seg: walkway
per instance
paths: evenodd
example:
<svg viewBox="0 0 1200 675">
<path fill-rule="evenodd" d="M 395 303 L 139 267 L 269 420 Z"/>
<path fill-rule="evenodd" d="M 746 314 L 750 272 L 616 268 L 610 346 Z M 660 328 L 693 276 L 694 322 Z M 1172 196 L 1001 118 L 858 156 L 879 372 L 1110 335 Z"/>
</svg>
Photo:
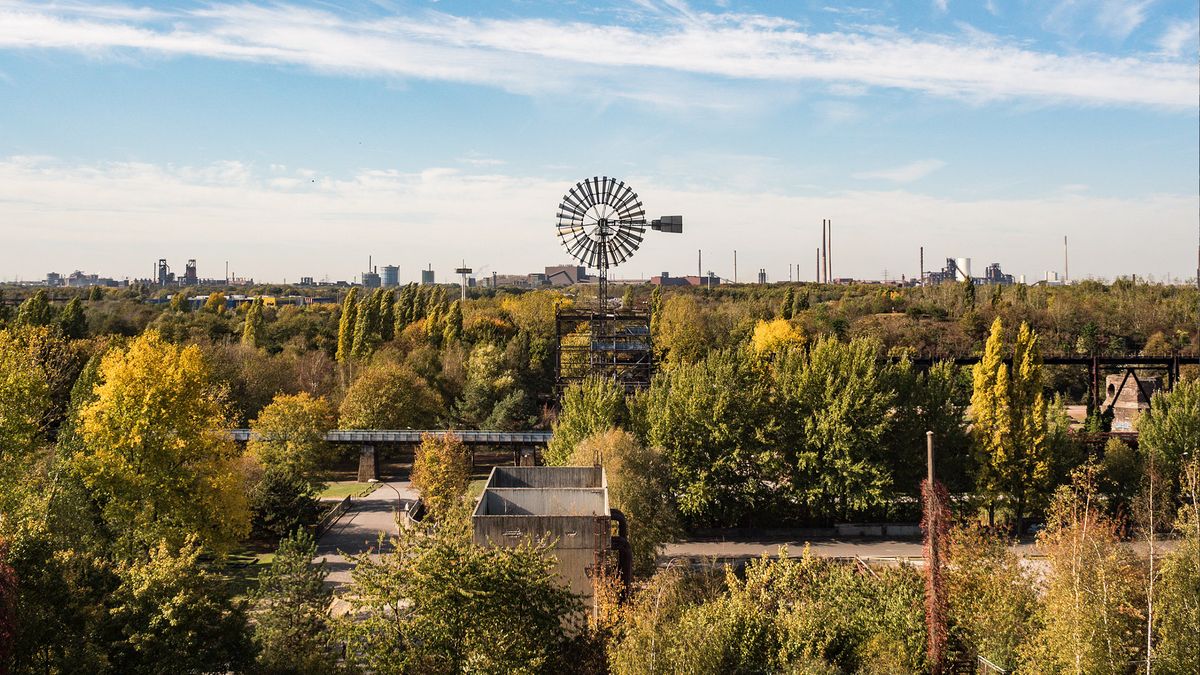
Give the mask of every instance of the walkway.
<svg viewBox="0 0 1200 675">
<path fill-rule="evenodd" d="M 396 534 L 395 513 L 417 499 L 418 494 L 409 480 L 388 480 L 366 497 L 353 499 L 351 508 L 341 517 L 335 525 L 322 535 L 318 543 L 316 561 L 325 561 L 330 573 L 326 582 L 336 587 L 349 584 L 351 564 L 341 553 L 358 554 L 376 548 L 380 534 L 388 536 Z M 400 497 L 399 505 L 397 501 L 397 491 Z"/>
</svg>

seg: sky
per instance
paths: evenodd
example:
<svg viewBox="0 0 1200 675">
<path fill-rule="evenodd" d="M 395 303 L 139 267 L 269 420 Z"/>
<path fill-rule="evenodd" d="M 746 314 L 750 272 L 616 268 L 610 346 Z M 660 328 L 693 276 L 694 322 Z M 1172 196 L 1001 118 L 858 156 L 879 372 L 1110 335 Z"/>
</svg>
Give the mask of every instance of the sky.
<svg viewBox="0 0 1200 675">
<path fill-rule="evenodd" d="M 182 274 L 185 259 L 197 259 L 201 277 L 243 276 L 265 281 L 356 278 L 368 265 L 398 264 L 405 282 L 429 264 L 447 281 L 462 261 L 483 274 L 527 273 L 571 260 L 555 236 L 555 209 L 570 186 L 588 176 L 617 176 L 638 191 L 650 217 L 683 214 L 684 234 L 649 232 L 640 250 L 612 277 L 695 274 L 700 250 L 704 269 L 731 279 L 736 249 L 739 279 L 813 279 L 822 218 L 833 219 L 833 276 L 877 279 L 916 275 L 922 245 L 928 270 L 950 257 L 971 257 L 977 274 L 991 261 L 1032 282 L 1064 267 L 1062 237 L 1069 237 L 1070 277 L 1195 278 L 1200 219 L 1200 6 L 1193 0 L 910 0 L 903 2 L 617 0 L 612 2 L 320 1 L 142 3 L 0 0 L 0 280 L 29 280 L 77 269 L 117 278 L 149 276 L 158 257 Z"/>
</svg>

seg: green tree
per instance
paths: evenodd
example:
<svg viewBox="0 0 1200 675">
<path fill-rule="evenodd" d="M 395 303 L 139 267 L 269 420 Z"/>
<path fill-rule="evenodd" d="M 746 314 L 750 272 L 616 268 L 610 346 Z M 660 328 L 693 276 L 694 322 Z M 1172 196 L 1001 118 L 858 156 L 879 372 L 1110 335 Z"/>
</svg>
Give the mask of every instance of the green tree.
<svg viewBox="0 0 1200 675">
<path fill-rule="evenodd" d="M 104 299 L 104 290 L 99 286 L 92 286 L 88 294 L 88 302 L 98 302 Z"/>
<path fill-rule="evenodd" d="M 1155 639 L 1153 651 L 1154 673 L 1183 673 L 1200 671 L 1200 642 L 1195 639 L 1195 627 L 1200 625 L 1200 456 L 1192 453 L 1183 471 L 1183 506 L 1176 521 L 1176 528 L 1182 537 L 1180 543 L 1164 560 L 1155 590 Z"/>
<path fill-rule="evenodd" d="M 720 350 L 712 353 L 699 363 L 658 374 L 647 391 L 634 400 L 636 426 L 640 437 L 649 446 L 662 448 L 671 465 L 681 515 L 694 523 L 727 525 L 739 523 L 762 507 L 773 489 L 765 478 L 764 441 L 761 432 L 766 424 L 766 410 L 760 401 L 767 396 L 766 384 L 742 350 Z M 587 428 L 586 435 L 615 426 L 608 423 Z"/>
<path fill-rule="evenodd" d="M 780 306 L 779 315 L 783 320 L 791 320 L 793 315 L 793 308 L 795 301 L 795 293 L 793 288 L 790 285 L 786 290 L 783 301 Z"/>
<path fill-rule="evenodd" d="M 380 307 L 379 326 L 380 340 L 385 343 L 392 341 L 395 335 L 396 315 L 396 294 L 394 289 L 389 288 L 384 291 L 380 299 Z"/>
<path fill-rule="evenodd" d="M 385 361 L 377 361 L 366 368 L 349 388 L 340 408 L 340 426 L 344 429 L 416 429 L 430 428 L 435 422 L 442 407 L 442 402 L 434 390 L 408 366 Z"/>
<path fill-rule="evenodd" d="M 1032 574 L 1021 566 L 1020 558 L 1010 550 L 1008 538 L 975 526 L 956 529 L 952 535 L 946 576 L 950 615 L 954 633 L 960 642 L 996 664 L 1011 671 L 1017 668 L 1021 645 L 1029 638 L 1034 626 L 1033 619 L 1037 604 Z"/>
<path fill-rule="evenodd" d="M 441 435 L 425 434 L 415 453 L 411 477 L 413 485 L 420 493 L 423 502 L 433 520 L 440 520 L 460 503 L 470 482 L 470 453 L 457 436 L 452 433 Z"/>
<path fill-rule="evenodd" d="M 77 339 L 85 337 L 87 333 L 87 322 L 82 303 L 77 295 L 71 299 L 63 308 L 58 319 L 58 323 L 64 335 L 70 339 Z"/>
<path fill-rule="evenodd" d="M 268 466 L 251 488 L 248 495 L 252 532 L 257 537 L 283 537 L 297 530 L 314 524 L 319 517 L 321 508 L 317 497 L 317 491 L 312 481 L 299 474 L 282 467 Z"/>
<path fill-rule="evenodd" d="M 632 286 L 626 286 L 622 295 L 621 308 L 626 311 L 631 311 L 634 306 L 634 294 Z"/>
<path fill-rule="evenodd" d="M 614 379 L 594 377 L 568 386 L 563 394 L 561 410 L 552 427 L 553 435 L 544 453 L 545 463 L 552 465 L 565 465 L 569 460 L 577 444 L 593 434 L 625 425 L 628 415 L 623 388 Z"/>
<path fill-rule="evenodd" d="M 380 294 L 378 290 L 358 304 L 351 354 L 355 359 L 364 360 L 373 354 L 379 343 L 380 303 Z"/>
<path fill-rule="evenodd" d="M 335 358 L 340 363 L 344 363 L 350 360 L 355 342 L 355 332 L 357 315 L 359 311 L 357 297 L 359 288 L 353 287 L 347 294 L 342 304 L 339 325 L 336 354 Z"/>
<path fill-rule="evenodd" d="M 467 365 L 466 380 L 461 397 L 454 407 L 454 417 L 461 424 L 469 428 L 511 430 L 528 428 L 532 418 L 527 412 L 527 402 L 525 393 L 519 386 L 516 375 L 506 362 L 505 355 L 496 345 L 486 343 L 477 346 L 471 353 Z"/>
<path fill-rule="evenodd" d="M 72 459 L 76 470 L 101 504 L 104 520 L 122 543 L 125 558 L 163 538 L 180 546 L 186 537 L 195 534 L 205 546 L 222 551 L 240 540 L 249 530 L 249 513 L 237 462 L 239 452 L 235 443 L 219 431 L 230 427 L 227 413 L 198 347 L 182 348 L 166 343 L 152 330 L 132 341 L 126 349 L 114 349 L 104 356 L 100 369 L 102 382 L 95 389 L 95 400 L 80 411 L 82 450 Z"/>
<path fill-rule="evenodd" d="M 527 543 L 511 548 L 476 546 L 465 526 L 453 527 L 446 523 L 429 534 L 422 528 L 402 529 L 391 551 L 382 554 L 354 556 L 351 619 L 342 624 L 347 643 L 346 654 L 352 665 L 373 673 L 564 672 L 573 669 L 566 657 L 571 634 L 580 630 L 581 602 L 557 581 L 554 559 L 546 548 Z"/>
<path fill-rule="evenodd" d="M 241 340 L 242 344 L 254 348 L 260 347 L 266 333 L 265 320 L 263 316 L 263 298 L 254 298 L 247 311 Z"/>
<path fill-rule="evenodd" d="M 670 467 L 660 451 L 642 446 L 635 437 L 623 430 L 612 429 L 587 437 L 575 447 L 570 463 L 577 466 L 602 465 L 605 469 L 611 505 L 625 514 L 629 524 L 629 538 L 633 552 L 634 570 L 639 576 L 650 576 L 655 569 L 656 558 L 666 544 L 679 538 L 682 534 L 671 492 Z"/>
<path fill-rule="evenodd" d="M 269 569 L 261 575 L 253 599 L 257 607 L 254 626 L 254 641 L 258 649 L 258 671 L 265 674 L 322 673 L 336 672 L 336 653 L 332 650 L 330 610 L 332 591 L 325 584 L 328 571 L 324 562 L 312 563 L 317 554 L 316 542 L 310 534 L 299 531 L 281 541 Z"/>
<path fill-rule="evenodd" d="M 332 457 L 333 448 L 325 439 L 326 433 L 336 427 L 336 411 L 327 399 L 303 392 L 292 395 L 279 393 L 270 404 L 263 408 L 250 426 L 252 436 L 246 451 L 265 467 L 277 467 L 304 477 L 315 484 L 317 474 Z"/>
<path fill-rule="evenodd" d="M 1171 478 L 1172 495 L 1177 492 L 1179 483 L 1174 478 L 1180 475 L 1184 455 L 1190 454 L 1193 458 L 1200 455 L 1200 379 L 1178 382 L 1170 391 L 1157 392 L 1152 396 L 1150 409 L 1138 420 L 1139 446 L 1145 452 L 1155 453 L 1154 463 L 1162 475 Z"/>
<path fill-rule="evenodd" d="M 463 330 L 463 317 L 461 303 L 459 300 L 455 300 L 450 306 L 445 319 L 445 327 L 443 333 L 443 344 L 449 344 L 457 341 L 462 338 Z"/>
<path fill-rule="evenodd" d="M 50 304 L 47 293 L 44 289 L 39 289 L 19 306 L 16 314 L 15 325 L 20 326 L 48 326 L 54 323 L 55 314 Z"/>
<path fill-rule="evenodd" d="M 201 546 L 194 540 L 189 540 L 178 551 L 164 542 L 149 550 L 148 555 L 119 565 L 116 573 L 121 581 L 114 593 L 110 617 L 115 634 L 121 638 L 110 646 L 110 666 L 113 672 L 137 674 L 227 672 L 241 672 L 252 662 L 252 653 L 243 605 L 234 602 L 225 582 L 204 568 L 200 562 Z"/>
<path fill-rule="evenodd" d="M 1022 532 L 1024 512 L 1030 497 L 1038 495 L 1044 488 L 1050 469 L 1047 407 L 1043 392 L 1042 366 L 1036 335 L 1027 324 L 1022 324 L 1013 350 L 1012 369 L 1004 361 L 1003 324 L 997 317 L 986 343 L 983 358 L 974 366 L 972 404 L 974 433 L 979 459 L 980 474 L 978 480 L 979 491 L 993 499 L 1003 497 L 1012 501 L 1018 533 Z"/>
<path fill-rule="evenodd" d="M 26 482 L 26 476 L 35 461 L 52 408 L 51 389 L 44 372 L 19 338 L 8 330 L 0 330 L 0 534 L 4 531 L 4 521 L 15 514 L 21 502 L 23 492 L 17 487 Z"/>
<path fill-rule="evenodd" d="M 1136 451 L 1120 438 L 1110 438 L 1105 445 L 1098 482 L 1101 491 L 1108 498 L 1109 510 L 1115 515 L 1128 515 L 1130 507 L 1142 481 L 1143 471 L 1141 459 Z"/>
<path fill-rule="evenodd" d="M 412 323 L 415 309 L 414 305 L 416 296 L 416 286 L 412 283 L 408 283 L 401 292 L 395 309 L 394 330 L 394 335 L 400 335 L 407 326 Z"/>
<path fill-rule="evenodd" d="M 828 336 L 819 340 L 807 354 L 798 351 L 786 353 L 774 364 L 772 384 L 777 400 L 774 415 L 779 468 L 789 498 L 804 505 L 820 518 L 848 517 L 851 512 L 880 505 L 893 486 L 884 443 L 891 426 L 891 409 L 896 395 L 886 384 L 877 362 L 881 346 L 874 340 L 856 339 L 847 344 Z"/>
</svg>

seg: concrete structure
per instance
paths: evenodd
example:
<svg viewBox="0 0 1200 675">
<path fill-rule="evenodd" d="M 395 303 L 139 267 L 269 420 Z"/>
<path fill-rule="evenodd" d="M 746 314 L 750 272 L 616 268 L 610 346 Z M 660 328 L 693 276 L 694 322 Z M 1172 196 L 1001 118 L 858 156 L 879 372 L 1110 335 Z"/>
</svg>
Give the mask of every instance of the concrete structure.
<svg viewBox="0 0 1200 675">
<path fill-rule="evenodd" d="M 390 288 L 399 286 L 399 266 L 393 265 L 386 265 L 383 267 L 382 280 L 382 286 L 386 288 Z"/>
<path fill-rule="evenodd" d="M 421 285 L 432 285 L 436 283 L 435 278 L 435 274 L 430 265 L 428 269 L 421 271 Z"/>
<path fill-rule="evenodd" d="M 380 288 L 382 284 L 380 275 L 373 269 L 369 271 L 362 273 L 361 281 L 363 286 L 371 289 Z"/>
<path fill-rule="evenodd" d="M 593 592 L 593 576 L 601 569 L 606 569 L 612 552 L 618 551 L 620 573 L 627 584 L 632 559 L 623 514 L 610 510 L 605 472 L 602 467 L 522 467 L 494 467 L 477 504 L 472 519 L 474 540 L 477 545 L 514 547 L 531 540 L 552 541 L 552 551 L 558 561 L 557 569 L 561 582 L 573 592 L 585 598 L 585 603 L 591 608 Z M 612 525 L 615 520 L 621 528 L 619 534 L 613 536 Z"/>
<path fill-rule="evenodd" d="M 1113 417 L 1111 427 L 1112 431 L 1134 431 L 1141 414 L 1150 407 L 1150 399 L 1160 386 L 1159 377 L 1138 376 L 1134 371 L 1130 370 L 1123 374 L 1107 375 L 1106 380 L 1106 397 L 1103 405 L 1106 410 L 1111 406 Z"/>
<path fill-rule="evenodd" d="M 656 286 L 679 286 L 714 287 L 720 285 L 721 279 L 711 272 L 704 276 L 698 276 L 694 275 L 681 277 L 672 277 L 666 272 L 662 272 L 661 275 L 651 277 L 649 284 Z M 759 283 L 765 283 L 765 276 L 765 272 L 760 272 L 760 278 L 764 280 Z"/>
<path fill-rule="evenodd" d="M 197 285 L 199 281 L 196 259 L 187 259 L 185 266 L 185 272 L 183 282 L 186 285 L 193 286 Z"/>
<path fill-rule="evenodd" d="M 554 286 L 567 286 L 591 280 L 584 267 L 576 265 L 558 265 L 545 267 L 545 276 L 548 283 Z"/>
</svg>

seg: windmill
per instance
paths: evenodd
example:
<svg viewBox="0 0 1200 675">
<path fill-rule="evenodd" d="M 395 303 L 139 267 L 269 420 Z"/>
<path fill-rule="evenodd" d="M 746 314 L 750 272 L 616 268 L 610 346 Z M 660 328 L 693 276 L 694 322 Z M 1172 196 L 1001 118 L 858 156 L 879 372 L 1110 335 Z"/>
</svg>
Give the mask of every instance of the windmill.
<svg viewBox="0 0 1200 675">
<path fill-rule="evenodd" d="M 596 375 L 615 378 L 629 390 L 648 386 L 653 364 L 649 314 L 632 311 L 611 311 L 609 305 L 609 269 L 627 261 L 639 247 L 647 229 L 673 233 L 682 233 L 682 216 L 666 216 L 647 222 L 644 207 L 636 192 L 622 181 L 608 177 L 592 177 L 577 183 L 563 197 L 557 211 L 557 235 L 567 252 L 586 267 L 596 268 L 598 275 L 598 306 L 595 312 L 556 311 L 558 341 L 556 377 L 560 393 L 568 384 Z"/>
<path fill-rule="evenodd" d="M 628 260 L 640 245 L 647 227 L 654 230 L 675 233 L 682 233 L 682 216 L 666 216 L 646 223 L 644 207 L 636 192 L 622 181 L 607 177 L 592 177 L 577 183 L 563 197 L 557 212 L 557 235 L 569 254 L 584 265 L 597 269 L 599 282 L 598 296 L 601 314 L 607 311 L 608 293 L 608 270 Z"/>
</svg>

